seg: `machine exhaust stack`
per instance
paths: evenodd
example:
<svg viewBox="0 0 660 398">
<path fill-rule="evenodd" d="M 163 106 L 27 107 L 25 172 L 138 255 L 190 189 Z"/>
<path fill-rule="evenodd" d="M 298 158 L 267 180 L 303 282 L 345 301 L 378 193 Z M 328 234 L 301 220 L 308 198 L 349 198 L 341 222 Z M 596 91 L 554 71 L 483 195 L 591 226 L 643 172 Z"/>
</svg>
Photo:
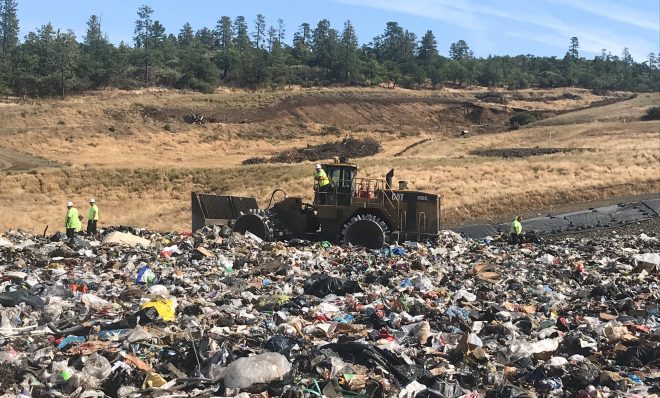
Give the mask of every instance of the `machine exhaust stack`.
<svg viewBox="0 0 660 398">
<path fill-rule="evenodd" d="M 386 189 L 390 190 L 392 189 L 392 185 L 394 173 L 394 169 L 391 169 L 386 175 Z"/>
</svg>

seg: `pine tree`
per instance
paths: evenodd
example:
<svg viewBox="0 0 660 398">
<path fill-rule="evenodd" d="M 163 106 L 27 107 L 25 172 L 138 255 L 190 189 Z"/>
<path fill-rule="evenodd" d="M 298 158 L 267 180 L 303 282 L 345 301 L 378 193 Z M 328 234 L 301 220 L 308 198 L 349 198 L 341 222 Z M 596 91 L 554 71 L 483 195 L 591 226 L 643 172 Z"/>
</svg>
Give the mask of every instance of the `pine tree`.
<svg viewBox="0 0 660 398">
<path fill-rule="evenodd" d="M 233 29 L 234 33 L 234 43 L 237 48 L 242 51 L 246 51 L 251 45 L 248 34 L 248 29 L 247 24 L 244 16 L 238 16 L 234 21 Z"/>
<path fill-rule="evenodd" d="M 579 42 L 577 37 L 571 37 L 570 42 L 568 53 L 568 55 L 574 59 L 578 59 L 579 57 Z"/>
<path fill-rule="evenodd" d="M 277 38 L 281 46 L 284 43 L 286 30 L 284 21 L 281 17 L 277 21 L 278 23 Z"/>
<path fill-rule="evenodd" d="M 358 67 L 358 54 L 357 56 L 358 41 L 355 29 L 350 20 L 347 20 L 344 24 L 344 28 L 341 37 L 341 58 L 342 62 L 340 67 L 342 80 L 347 84 L 351 82 L 351 80 L 356 78 Z"/>
<path fill-rule="evenodd" d="M 323 20 L 319 21 L 312 34 L 312 43 L 311 48 L 314 55 L 315 63 L 316 65 L 329 70 L 331 69 L 336 56 L 336 52 L 338 41 L 338 34 L 336 30 L 331 28 L 330 21 L 324 18 Z"/>
<path fill-rule="evenodd" d="M 267 52 L 272 53 L 278 42 L 278 33 L 277 29 L 273 26 L 270 26 L 267 31 Z"/>
<path fill-rule="evenodd" d="M 17 16 L 17 4 L 16 0 L 0 0 L 0 92 L 4 91 L 9 84 L 9 79 L 11 63 L 11 55 L 18 45 L 18 36 L 19 26 Z"/>
<path fill-rule="evenodd" d="M 421 40 L 418 50 L 418 57 L 422 63 L 427 65 L 431 63 L 438 56 L 437 43 L 435 36 L 431 30 L 427 30 L 425 34 Z"/>
<path fill-rule="evenodd" d="M 265 43 L 266 31 L 266 24 L 265 17 L 261 14 L 257 14 L 257 19 L 253 22 L 255 22 L 255 32 L 253 33 L 253 37 L 255 48 L 259 49 L 264 47 Z"/>
<path fill-rule="evenodd" d="M 154 11 L 150 6 L 144 5 L 139 8 L 137 13 L 139 18 L 135 23 L 134 38 L 135 46 L 139 48 L 144 48 L 144 70 L 145 84 L 149 85 L 149 71 L 150 61 L 149 52 L 151 45 L 151 37 L 153 26 L 152 15 Z"/>
<path fill-rule="evenodd" d="M 218 22 L 216 34 L 218 38 L 218 47 L 222 49 L 233 48 L 232 31 L 232 22 L 230 17 L 226 16 L 222 16 Z"/>
<path fill-rule="evenodd" d="M 294 58 L 300 62 L 305 62 L 309 59 L 309 55 L 311 44 L 311 36 L 312 32 L 311 27 L 309 23 L 302 23 L 299 27 L 297 32 L 294 33 L 293 42 L 293 54 Z"/>
<path fill-rule="evenodd" d="M 66 93 L 66 83 L 75 77 L 75 67 L 79 58 L 79 47 L 75 35 L 72 30 L 69 30 L 65 33 L 61 33 L 58 29 L 56 36 L 56 45 L 58 56 L 58 69 L 60 80 L 60 91 L 61 97 L 64 97 Z"/>
<path fill-rule="evenodd" d="M 469 48 L 468 44 L 464 40 L 460 40 L 457 42 L 451 44 L 450 49 L 450 57 L 454 60 L 463 60 L 468 59 L 473 57 L 473 52 Z"/>
<path fill-rule="evenodd" d="M 80 74 L 80 78 L 84 80 L 87 87 L 96 88 L 107 86 L 116 71 L 116 60 L 113 54 L 115 50 L 114 46 L 110 44 L 102 32 L 100 20 L 96 15 L 91 15 L 88 21 L 86 33 L 83 39 L 83 44 L 81 48 L 81 57 L 79 65 Z"/>
<path fill-rule="evenodd" d="M 0 54 L 3 58 L 13 50 L 17 46 L 18 42 L 19 23 L 17 16 L 17 0 L 0 0 Z"/>
<path fill-rule="evenodd" d="M 193 46 L 194 42 L 194 33 L 192 27 L 189 23 L 185 23 L 180 32 L 177 38 L 177 42 L 178 46 L 184 48 Z"/>
</svg>

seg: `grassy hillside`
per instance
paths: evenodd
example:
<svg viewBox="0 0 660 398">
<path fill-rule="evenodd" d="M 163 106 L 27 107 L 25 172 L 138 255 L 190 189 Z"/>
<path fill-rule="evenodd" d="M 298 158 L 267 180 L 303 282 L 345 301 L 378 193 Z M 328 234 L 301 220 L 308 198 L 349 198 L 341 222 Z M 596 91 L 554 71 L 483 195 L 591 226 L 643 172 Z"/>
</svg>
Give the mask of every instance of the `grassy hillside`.
<svg viewBox="0 0 660 398">
<path fill-rule="evenodd" d="M 241 161 L 253 156 L 269 156 L 278 150 L 337 140 L 346 136 L 375 138 L 383 145 L 383 152 L 368 159 L 356 159 L 362 175 L 381 176 L 394 166 L 397 178 L 408 180 L 417 189 L 440 193 L 443 197 L 443 220 L 448 223 L 534 211 L 573 202 L 577 203 L 660 191 L 660 121 L 638 121 L 646 108 L 660 101 L 658 94 L 646 94 L 621 102 L 560 114 L 571 109 L 585 108 L 604 98 L 583 90 L 571 90 L 570 100 L 561 95 L 565 90 L 517 92 L 507 104 L 489 103 L 476 99 L 477 90 L 410 91 L 386 90 L 327 89 L 268 92 L 220 92 L 209 95 L 172 91 L 124 92 L 110 91 L 62 100 L 0 103 L 0 117 L 5 122 L 0 129 L 0 167 L 4 167 L 0 193 L 0 228 L 21 227 L 41 232 L 47 223 L 51 229 L 60 229 L 66 200 L 71 198 L 83 210 L 89 197 L 96 197 L 102 212 L 102 224 L 126 224 L 161 229 L 189 230 L 190 190 L 254 196 L 263 203 L 275 187 L 311 199 L 312 164 L 242 166 Z M 538 147 L 565 148 L 568 152 L 522 158 L 478 157 L 474 150 L 498 148 L 533 148 Z M 515 110 L 543 111 L 546 118 L 521 129 L 508 131 L 507 122 Z M 190 115 L 203 116 L 210 123 L 190 124 L 184 120 Z M 398 156 L 393 155 L 420 141 L 424 141 Z M 472 131 L 467 138 L 458 134 L 465 129 Z M 613 97 L 628 98 L 626 93 L 614 93 Z"/>
</svg>

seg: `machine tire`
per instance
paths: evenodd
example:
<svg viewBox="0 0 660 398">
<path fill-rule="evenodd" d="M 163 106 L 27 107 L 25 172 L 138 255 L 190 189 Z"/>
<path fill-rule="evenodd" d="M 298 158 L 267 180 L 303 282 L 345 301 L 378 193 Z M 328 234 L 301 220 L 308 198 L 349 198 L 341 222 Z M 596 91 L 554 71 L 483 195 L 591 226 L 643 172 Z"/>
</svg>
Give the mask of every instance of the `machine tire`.
<svg viewBox="0 0 660 398">
<path fill-rule="evenodd" d="M 388 228 L 385 222 L 375 215 L 367 214 L 353 216 L 350 220 L 345 222 L 341 232 L 343 243 L 349 245 L 360 246 L 371 249 L 378 249 L 382 248 L 386 241 L 386 236 L 388 232 Z"/>
<path fill-rule="evenodd" d="M 265 212 L 263 210 L 253 209 L 248 212 L 249 213 L 242 214 L 234 221 L 233 231 L 238 233 L 243 234 L 247 231 L 257 236 L 266 242 L 270 242 L 274 241 L 274 232 L 272 224 Z"/>
</svg>

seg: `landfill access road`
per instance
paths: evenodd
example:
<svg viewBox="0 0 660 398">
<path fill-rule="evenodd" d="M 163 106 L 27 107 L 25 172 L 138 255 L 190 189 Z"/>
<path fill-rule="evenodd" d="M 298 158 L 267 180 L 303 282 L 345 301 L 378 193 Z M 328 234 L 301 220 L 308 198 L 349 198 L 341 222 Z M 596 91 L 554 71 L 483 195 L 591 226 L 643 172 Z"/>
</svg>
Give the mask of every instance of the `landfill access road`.
<svg viewBox="0 0 660 398">
<path fill-rule="evenodd" d="M 534 233 L 542 236 L 568 234 L 596 228 L 612 228 L 660 217 L 660 194 L 655 198 L 642 200 L 634 202 L 611 205 L 577 211 L 567 212 L 554 215 L 541 216 L 523 219 L 522 224 L 525 231 Z M 452 230 L 474 239 L 482 239 L 496 236 L 502 233 L 509 233 L 510 223 L 499 223 L 497 224 L 480 224 L 470 225 L 454 228 Z"/>
</svg>

